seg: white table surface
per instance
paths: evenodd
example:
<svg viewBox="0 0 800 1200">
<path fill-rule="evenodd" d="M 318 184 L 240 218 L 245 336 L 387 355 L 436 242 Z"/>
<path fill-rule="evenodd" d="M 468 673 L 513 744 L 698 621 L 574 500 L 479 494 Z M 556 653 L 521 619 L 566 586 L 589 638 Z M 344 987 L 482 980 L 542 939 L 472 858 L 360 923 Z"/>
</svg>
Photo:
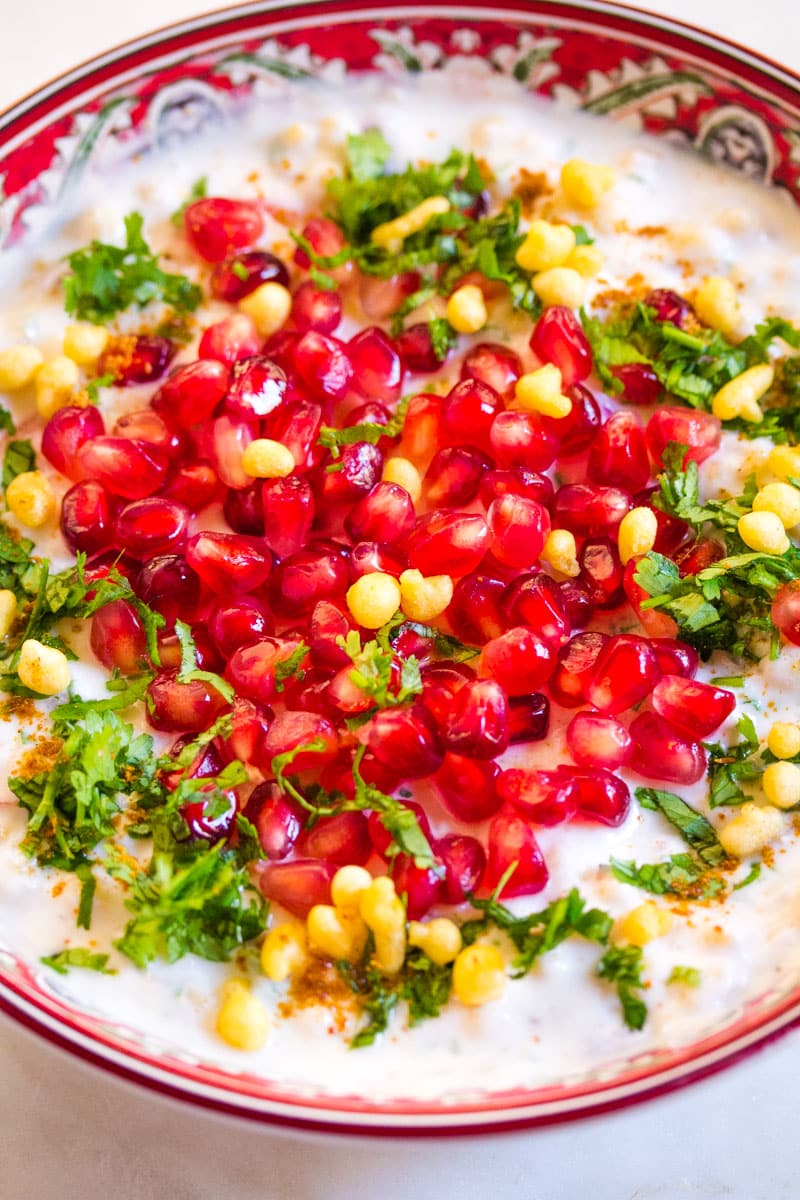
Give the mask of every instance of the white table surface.
<svg viewBox="0 0 800 1200">
<path fill-rule="evenodd" d="M 800 1196 L 797 1119 L 800 1096 L 800 1031 L 712 1079 L 641 1106 L 584 1123 L 471 1141 L 355 1143 L 276 1134 L 179 1106 L 84 1067 L 0 1017 L 0 1200 L 274 1200 L 449 1199 L 582 1200 L 590 1192 L 593 1200 L 781 1200 Z M 150 29 L 195 13 L 199 0 L 0 0 L 3 53 L 0 107 L 82 59 Z M 652 0 L 651 9 L 703 25 L 800 69 L 795 0 Z"/>
</svg>

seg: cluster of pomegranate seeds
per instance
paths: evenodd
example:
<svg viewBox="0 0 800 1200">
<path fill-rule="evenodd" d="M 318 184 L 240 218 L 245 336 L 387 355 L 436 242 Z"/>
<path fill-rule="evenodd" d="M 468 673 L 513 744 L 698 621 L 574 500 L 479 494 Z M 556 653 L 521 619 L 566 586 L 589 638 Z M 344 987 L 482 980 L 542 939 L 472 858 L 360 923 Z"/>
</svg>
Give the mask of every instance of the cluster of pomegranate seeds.
<svg viewBox="0 0 800 1200">
<path fill-rule="evenodd" d="M 452 387 L 420 393 L 421 376 L 443 377 L 428 324 L 412 324 L 394 339 L 380 325 L 421 283 L 417 274 L 358 279 L 351 263 L 332 271 L 336 288 L 318 286 L 302 247 L 291 266 L 256 245 L 264 229 L 261 209 L 251 202 L 205 197 L 185 209 L 185 232 L 199 257 L 212 265 L 211 293 L 234 306 L 267 283 L 293 290 L 287 324 L 264 340 L 251 317 L 236 308 L 203 331 L 196 356 L 164 375 L 174 347 L 140 337 L 125 381 L 159 380 L 149 403 L 107 428 L 98 408 L 63 407 L 46 423 L 42 453 L 72 483 L 63 500 L 60 525 L 69 548 L 89 555 L 89 572 L 106 570 L 121 554 L 137 598 L 163 616 L 160 663 L 148 688 L 148 720 L 155 729 L 177 735 L 172 756 L 226 714 L 225 730 L 201 748 L 188 774 L 212 778 L 227 761 L 243 760 L 257 780 L 243 804 L 264 853 L 256 873 L 262 893 L 300 917 L 329 896 L 337 867 L 382 860 L 406 899 L 409 918 L 502 886 L 504 897 L 539 892 L 549 877 L 536 830 L 569 821 L 620 825 L 630 809 L 630 791 L 619 769 L 649 780 L 691 785 L 706 770 L 703 742 L 734 710 L 732 693 L 694 680 L 698 656 L 676 639 L 669 619 L 646 633 L 609 633 L 597 627 L 629 606 L 645 621 L 633 563 L 624 568 L 617 547 L 617 528 L 633 506 L 651 506 L 653 480 L 669 442 L 682 443 L 700 464 L 720 443 L 720 421 L 697 410 L 661 406 L 646 423 L 637 409 L 660 398 L 653 371 L 636 363 L 616 369 L 628 406 L 615 411 L 591 388 L 592 353 L 578 318 L 566 307 L 548 307 L 535 324 L 526 354 L 489 340 L 468 348 Z M 399 580 L 406 571 L 452 579 L 452 599 L 431 626 L 390 620 L 376 639 L 374 622 L 360 627 L 347 599 L 352 584 L 369 576 Z M 125 674 L 139 670 L 147 652 L 143 623 L 132 604 L 117 600 L 93 616 L 90 643 L 101 663 Z M 377 806 L 330 812 L 308 826 L 306 807 L 322 788 L 331 806 L 365 789 L 407 812 L 431 850 L 426 857 L 395 843 Z M 514 408 L 515 382 L 542 363 L 556 365 L 573 409 L 559 420 Z M 697 571 L 710 553 L 683 524 L 655 510 L 660 549 L 674 556 L 684 572 Z M 505 766 L 499 761 L 508 748 L 545 741 L 553 712 L 566 711 L 565 747 L 553 746 L 554 767 Z M 228 810 L 206 815 L 202 794 L 183 811 L 191 836 L 213 842 L 231 836 L 242 797 L 232 791 Z M 247 473 L 245 451 L 262 438 L 289 448 L 295 469 L 264 478 Z M 542 559 L 552 530 L 570 531 L 576 541 L 575 571 L 559 576 Z M 335 256 L 344 244 L 340 229 L 327 218 L 314 218 L 301 232 L 317 255 Z M 683 299 L 665 290 L 649 297 L 661 320 L 681 326 L 691 311 Z M 198 660 L 195 679 L 182 674 L 176 622 L 190 626 Z M 800 599 L 788 584 L 774 603 L 800 643 Z M 423 480 L 413 496 L 386 464 L 398 457 Z M 365 326 L 353 334 L 341 321 L 360 304 Z M 402 393 L 412 391 L 404 421 L 391 423 Z M 403 788 L 426 780 L 415 801 Z M 441 813 L 458 825 L 444 830 Z"/>
</svg>

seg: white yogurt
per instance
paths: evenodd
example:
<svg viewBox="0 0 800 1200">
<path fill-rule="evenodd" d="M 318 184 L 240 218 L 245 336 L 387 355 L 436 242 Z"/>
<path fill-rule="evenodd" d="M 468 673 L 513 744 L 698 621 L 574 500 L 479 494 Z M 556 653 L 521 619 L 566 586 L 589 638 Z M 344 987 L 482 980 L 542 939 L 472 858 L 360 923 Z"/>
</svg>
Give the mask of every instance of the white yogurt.
<svg viewBox="0 0 800 1200">
<path fill-rule="evenodd" d="M 555 183 L 561 163 L 573 155 L 615 166 L 619 181 L 612 197 L 589 222 L 607 261 L 593 291 L 625 290 L 631 277 L 686 293 L 707 273 L 728 274 L 742 285 L 742 332 L 771 311 L 800 320 L 800 216 L 782 193 L 768 192 L 672 148 L 532 98 L 510 80 L 464 75 L 396 83 L 375 80 L 299 87 L 243 115 L 240 122 L 103 181 L 86 180 L 61 221 L 39 244 L 11 253 L 0 266 L 0 346 L 28 337 L 49 353 L 58 352 L 65 323 L 58 280 L 62 256 L 94 237 L 120 239 L 125 212 L 141 210 L 150 243 L 193 277 L 200 271 L 167 218 L 203 174 L 213 195 L 264 196 L 278 216 L 269 221 L 263 244 L 290 258 L 292 244 L 278 215 L 320 211 L 326 178 L 342 169 L 345 136 L 377 124 L 393 148 L 392 165 L 443 158 L 453 146 L 472 151 L 491 164 L 500 196 L 513 185 L 520 168 L 544 172 Z M 800 981 L 800 947 L 795 932 L 800 909 L 800 852 L 788 823 L 773 869 L 725 903 L 676 917 L 672 933 L 645 948 L 649 1020 L 640 1034 L 625 1029 L 614 992 L 594 977 L 599 948 L 575 938 L 546 956 L 527 979 L 510 984 L 499 1003 L 468 1013 L 453 1002 L 444 1015 L 409 1032 L 398 1015 L 389 1034 L 371 1049 L 351 1052 L 323 1009 L 307 1009 L 290 1020 L 277 1019 L 267 1047 L 245 1056 L 224 1046 L 212 1032 L 220 986 L 233 968 L 191 958 L 141 971 L 112 950 L 116 977 L 75 970 L 64 978 L 38 966 L 42 986 L 121 1028 L 135 1043 L 274 1080 L 298 1093 L 360 1094 L 380 1100 L 410 1096 L 435 1100 L 580 1078 L 632 1055 L 686 1044 L 725 1025 L 757 997 L 788 991 Z M 108 949 L 126 919 L 118 886 L 100 875 L 91 937 L 74 927 L 77 887 L 71 877 L 58 899 L 50 894 L 57 877 L 30 865 L 17 850 L 25 819 L 3 784 L 0 809 L 0 922 L 5 948 L 32 964 L 68 944 Z M 658 815 L 634 807 L 623 828 L 575 824 L 537 831 L 552 876 L 544 894 L 511 902 L 516 911 L 531 911 L 577 885 L 588 901 L 620 916 L 647 897 L 613 879 L 606 867 L 611 856 L 652 863 L 686 847 Z M 762 737 L 775 718 L 797 718 L 796 683 L 800 652 L 785 649 L 778 662 L 765 662 L 748 680 L 741 696 Z M 765 446 L 726 435 L 721 451 L 703 471 L 707 490 L 735 492 Z M 508 760 L 551 765 L 564 751 L 563 720 L 556 716 L 548 744 L 515 749 Z M 77 690 L 86 697 L 103 695 L 103 672 L 83 664 L 74 669 Z M 702 969 L 702 986 L 695 990 L 664 986 L 677 963 Z M 105 412 L 139 406 L 147 388 L 103 395 Z M 10 398 L 24 436 L 35 430 L 32 397 Z M 12 724 L 0 722 L 0 752 L 10 765 L 21 750 Z M 258 977 L 253 988 L 274 1009 L 284 989 Z M 65 563 L 65 549 L 56 535 L 41 541 L 41 551 Z M 703 678 L 739 671 L 730 661 L 717 660 L 702 671 Z M 520 340 L 525 321 L 481 335 Z M 705 784 L 684 790 L 688 801 L 705 810 Z M 201 311 L 201 326 L 221 313 L 213 301 Z M 559 208 L 564 219 L 586 219 Z"/>
</svg>

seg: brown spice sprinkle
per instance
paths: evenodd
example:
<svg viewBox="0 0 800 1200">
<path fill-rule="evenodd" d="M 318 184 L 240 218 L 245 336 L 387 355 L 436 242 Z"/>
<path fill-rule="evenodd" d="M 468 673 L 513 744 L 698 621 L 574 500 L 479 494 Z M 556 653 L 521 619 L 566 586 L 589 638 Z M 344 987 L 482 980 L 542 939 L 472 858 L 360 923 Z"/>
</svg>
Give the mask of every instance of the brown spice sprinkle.
<svg viewBox="0 0 800 1200">
<path fill-rule="evenodd" d="M 13 775 L 23 780 L 30 779 L 51 769 L 57 761 L 63 746 L 63 739 L 56 737 L 40 737 L 34 746 L 25 751 L 19 760 Z"/>
<path fill-rule="evenodd" d="M 768 845 L 762 851 L 762 861 L 767 868 L 773 868 L 775 863 L 775 851 L 773 847 Z"/>
<path fill-rule="evenodd" d="M 100 362 L 99 375 L 110 374 L 116 378 L 122 376 L 131 363 L 136 349 L 137 339 L 136 335 L 114 335 L 110 340 Z"/>
<path fill-rule="evenodd" d="M 20 696 L 12 696 L 0 706 L 0 719 L 7 720 L 16 720 L 21 723 L 37 721 L 41 716 L 32 699 Z"/>
<path fill-rule="evenodd" d="M 54 884 L 51 890 L 51 895 L 54 899 L 62 894 L 66 886 L 66 881 L 62 880 Z"/>
<path fill-rule="evenodd" d="M 303 974 L 293 981 L 286 999 L 278 1006 L 282 1017 L 290 1017 L 299 1010 L 320 1006 L 328 1008 L 333 1019 L 332 1032 L 342 1033 L 346 1027 L 348 1019 L 359 1011 L 357 998 L 330 962 L 320 959 L 313 959 Z"/>
<path fill-rule="evenodd" d="M 519 171 L 511 194 L 520 200 L 523 214 L 526 218 L 531 216 L 541 198 L 551 193 L 552 189 L 544 172 L 532 172 L 523 167 Z"/>
</svg>

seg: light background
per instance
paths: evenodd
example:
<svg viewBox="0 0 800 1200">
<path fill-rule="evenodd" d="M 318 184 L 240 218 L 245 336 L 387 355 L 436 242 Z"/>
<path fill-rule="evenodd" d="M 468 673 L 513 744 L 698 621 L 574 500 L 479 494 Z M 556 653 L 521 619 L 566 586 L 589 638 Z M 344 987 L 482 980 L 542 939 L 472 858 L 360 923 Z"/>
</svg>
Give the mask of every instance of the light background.
<svg viewBox="0 0 800 1200">
<path fill-rule="evenodd" d="M 800 1096 L 800 1032 L 790 1036 L 715 1078 L 643 1106 L 583 1123 L 511 1135 L 442 1142 L 358 1143 L 277 1135 L 157 1098 L 81 1065 L 0 1018 L 0 1200 L 294 1200 L 586 1200 L 786 1200 L 800 1196 L 797 1119 Z M 153 28 L 195 14 L 200 0 L 0 0 L 1 45 L 0 108 L 80 60 Z M 800 70 L 797 6 L 790 0 L 661 0 L 657 12 L 703 25 Z"/>
</svg>

